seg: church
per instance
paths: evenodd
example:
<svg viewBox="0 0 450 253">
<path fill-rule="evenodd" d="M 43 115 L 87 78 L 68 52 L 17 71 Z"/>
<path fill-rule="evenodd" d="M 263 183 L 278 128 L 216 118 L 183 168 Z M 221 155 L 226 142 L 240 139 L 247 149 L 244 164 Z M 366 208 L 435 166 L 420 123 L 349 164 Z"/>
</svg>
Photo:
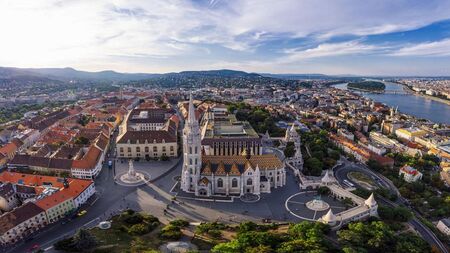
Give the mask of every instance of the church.
<svg viewBox="0 0 450 253">
<path fill-rule="evenodd" d="M 249 193 L 258 195 L 261 193 L 270 193 L 272 188 L 284 187 L 286 180 L 285 164 L 275 154 L 262 154 L 253 151 L 251 147 L 245 147 L 245 139 L 241 140 L 244 146 L 241 153 L 215 155 L 207 154 L 202 144 L 202 135 L 199 123 L 195 116 L 195 110 L 191 96 L 189 101 L 188 116 L 183 131 L 183 166 L 181 178 L 181 190 L 193 193 L 197 196 L 239 196 Z M 236 133 L 234 133 L 231 141 L 236 142 Z M 222 141 L 226 142 L 227 138 L 224 136 Z M 232 124 L 237 124 L 240 122 L 236 122 Z"/>
</svg>

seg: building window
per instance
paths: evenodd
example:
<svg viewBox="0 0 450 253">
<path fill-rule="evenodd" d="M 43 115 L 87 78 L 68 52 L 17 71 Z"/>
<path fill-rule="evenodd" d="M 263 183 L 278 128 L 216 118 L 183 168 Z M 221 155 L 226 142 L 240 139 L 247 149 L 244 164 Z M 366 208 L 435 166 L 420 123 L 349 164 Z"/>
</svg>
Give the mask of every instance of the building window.
<svg viewBox="0 0 450 253">
<path fill-rule="evenodd" d="M 166 152 L 166 147 L 164 145 L 162 148 L 163 153 L 164 152 Z"/>
<path fill-rule="evenodd" d="M 140 152 L 140 147 L 136 147 L 136 152 Z"/>
<path fill-rule="evenodd" d="M 174 151 L 174 147 L 172 146 L 170 146 L 170 151 Z"/>
<path fill-rule="evenodd" d="M 196 145 L 195 150 L 195 154 L 199 153 L 198 152 L 198 147 Z"/>
<path fill-rule="evenodd" d="M 149 151 L 149 147 L 147 145 L 145 148 L 145 152 L 148 153 Z"/>
<path fill-rule="evenodd" d="M 247 185 L 252 185 L 252 179 L 250 178 L 248 179 L 247 180 Z"/>
<path fill-rule="evenodd" d="M 190 157 L 189 161 L 189 165 L 192 165 L 192 159 Z"/>
<path fill-rule="evenodd" d="M 127 149 L 129 154 L 130 153 L 133 151 L 131 151 L 131 147 L 128 147 Z"/>
<path fill-rule="evenodd" d="M 238 186 L 238 182 L 236 178 L 235 178 L 233 179 L 232 180 L 232 187 L 235 188 Z"/>
<path fill-rule="evenodd" d="M 157 146 L 154 146 L 153 148 L 153 152 L 157 152 Z"/>
<path fill-rule="evenodd" d="M 223 181 L 220 177 L 217 181 L 217 186 L 220 188 L 224 187 L 223 186 Z"/>
<path fill-rule="evenodd" d="M 120 147 L 120 152 L 124 153 L 122 152 L 124 152 L 124 148 L 122 147 Z"/>
</svg>

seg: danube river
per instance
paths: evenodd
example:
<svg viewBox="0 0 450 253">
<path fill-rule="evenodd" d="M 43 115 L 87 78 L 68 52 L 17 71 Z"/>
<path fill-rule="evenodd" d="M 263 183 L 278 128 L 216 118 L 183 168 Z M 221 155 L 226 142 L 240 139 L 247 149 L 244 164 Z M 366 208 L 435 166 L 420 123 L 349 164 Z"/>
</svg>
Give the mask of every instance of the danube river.
<svg viewBox="0 0 450 253">
<path fill-rule="evenodd" d="M 373 99 L 374 101 L 381 102 L 389 106 L 394 107 L 398 106 L 398 110 L 403 113 L 430 120 L 434 122 L 450 124 L 450 106 L 444 103 L 438 102 L 425 97 L 408 93 L 403 90 L 403 86 L 399 84 L 389 82 L 385 82 L 386 90 L 392 91 L 396 91 L 396 94 L 381 94 L 362 92 L 357 92 L 366 97 Z M 342 89 L 347 89 L 347 83 L 334 85 L 334 87 Z"/>
</svg>

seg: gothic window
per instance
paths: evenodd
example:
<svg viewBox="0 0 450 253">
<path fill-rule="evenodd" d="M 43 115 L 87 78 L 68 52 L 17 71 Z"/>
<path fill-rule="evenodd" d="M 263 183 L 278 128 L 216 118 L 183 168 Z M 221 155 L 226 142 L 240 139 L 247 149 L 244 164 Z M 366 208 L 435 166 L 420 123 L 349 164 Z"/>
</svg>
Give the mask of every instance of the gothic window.
<svg viewBox="0 0 450 253">
<path fill-rule="evenodd" d="M 192 165 L 193 162 L 191 158 L 189 160 L 189 165 Z"/>
<path fill-rule="evenodd" d="M 140 152 L 140 147 L 136 147 L 136 152 Z"/>
<path fill-rule="evenodd" d="M 196 145 L 195 150 L 195 154 L 199 153 L 198 152 L 198 149 Z"/>
<path fill-rule="evenodd" d="M 197 158 L 195 158 L 195 165 L 197 165 Z"/>
<path fill-rule="evenodd" d="M 220 177 L 217 181 L 217 186 L 220 188 L 224 187 L 223 186 L 223 181 Z"/>
<path fill-rule="evenodd" d="M 236 178 L 235 178 L 233 179 L 232 180 L 232 187 L 235 188 L 238 186 L 238 182 Z"/>
<path fill-rule="evenodd" d="M 148 153 L 149 151 L 149 147 L 147 145 L 145 148 L 145 152 Z"/>
<path fill-rule="evenodd" d="M 154 146 L 153 148 L 153 152 L 157 152 L 157 146 Z"/>
<path fill-rule="evenodd" d="M 248 179 L 247 180 L 247 185 L 252 185 L 252 179 L 250 178 Z"/>
</svg>

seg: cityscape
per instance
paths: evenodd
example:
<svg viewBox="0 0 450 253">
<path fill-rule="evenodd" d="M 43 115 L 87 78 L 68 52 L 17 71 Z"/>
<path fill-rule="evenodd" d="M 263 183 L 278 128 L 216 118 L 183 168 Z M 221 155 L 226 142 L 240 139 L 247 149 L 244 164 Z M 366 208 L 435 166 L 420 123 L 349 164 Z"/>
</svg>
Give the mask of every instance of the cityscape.
<svg viewBox="0 0 450 253">
<path fill-rule="evenodd" d="M 447 253 L 450 248 L 450 4 L 446 1 L 299 1 L 292 0 L 268 1 L 175 0 L 127 1 L 62 1 L 46 0 L 27 3 L 0 0 L 0 21 L 4 37 L 0 42 L 0 199 L 0 253 L 75 252 L 108 253 L 185 253 L 189 252 L 240 253 L 342 252 Z"/>
</svg>

